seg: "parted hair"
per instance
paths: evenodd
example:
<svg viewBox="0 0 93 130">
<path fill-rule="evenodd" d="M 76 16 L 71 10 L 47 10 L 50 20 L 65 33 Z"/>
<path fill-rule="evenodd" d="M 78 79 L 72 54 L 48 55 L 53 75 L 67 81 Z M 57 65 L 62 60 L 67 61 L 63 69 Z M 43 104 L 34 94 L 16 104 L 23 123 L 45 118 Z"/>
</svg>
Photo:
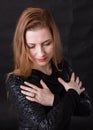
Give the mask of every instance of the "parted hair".
<svg viewBox="0 0 93 130">
<path fill-rule="evenodd" d="M 57 68 L 58 62 L 59 64 L 62 60 L 62 46 L 58 29 L 53 18 L 51 14 L 47 9 L 39 8 L 34 8 L 30 7 L 23 11 L 18 21 L 14 35 L 13 42 L 13 46 L 14 62 L 14 69 L 9 75 L 12 73 L 19 75 L 21 75 L 25 77 L 27 77 L 31 74 L 32 68 L 32 64 L 33 64 L 30 58 L 29 57 L 29 48 L 27 46 L 25 35 L 27 30 L 41 28 L 47 27 L 51 33 L 53 40 L 54 48 L 53 52 L 53 56 L 52 60 L 56 66 Z"/>
</svg>

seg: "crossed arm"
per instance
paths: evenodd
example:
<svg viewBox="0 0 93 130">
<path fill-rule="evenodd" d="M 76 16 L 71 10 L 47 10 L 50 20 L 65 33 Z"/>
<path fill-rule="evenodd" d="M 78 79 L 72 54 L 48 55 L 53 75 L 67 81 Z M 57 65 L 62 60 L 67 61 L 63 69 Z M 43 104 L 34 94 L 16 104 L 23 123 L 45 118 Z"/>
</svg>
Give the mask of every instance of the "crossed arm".
<svg viewBox="0 0 93 130">
<path fill-rule="evenodd" d="M 38 88 L 36 85 L 26 82 L 25 81 L 23 86 L 22 84 L 20 87 L 22 89 L 21 91 L 25 96 L 26 94 L 26 98 L 31 101 L 39 103 L 45 106 L 52 106 L 53 104 L 54 98 L 54 94 L 50 91 L 48 87 L 44 82 L 42 79 L 40 82 L 42 86 L 42 88 Z M 76 77 L 75 79 L 75 73 L 72 73 L 71 78 L 69 82 L 66 82 L 61 78 L 59 76 L 58 80 L 64 87 L 67 92 L 69 89 L 73 89 L 74 90 L 80 95 L 85 89 L 86 88 L 82 88 L 82 83 L 79 78 L 80 77 Z"/>
<path fill-rule="evenodd" d="M 51 130 L 58 129 L 60 123 L 62 126 L 62 128 L 64 128 L 70 119 L 72 114 L 73 114 L 74 110 L 76 106 L 76 100 L 78 100 L 78 96 L 77 92 L 72 89 L 69 89 L 65 95 L 61 103 L 60 101 L 56 106 L 52 107 L 51 108 L 47 113 L 46 109 L 47 108 L 43 105 L 37 102 L 33 101 L 29 101 L 29 100 L 25 98 L 25 95 L 21 93 L 20 89 L 20 85 L 23 84 L 24 80 L 18 76 L 12 76 L 14 75 L 10 76 L 7 82 L 7 88 L 9 92 L 9 95 L 16 110 L 21 120 L 21 125 L 22 123 L 23 127 L 28 127 L 33 129 L 34 130 L 38 129 L 39 130 L 43 130 L 43 129 L 47 130 Z M 47 86 L 44 87 L 47 89 L 48 89 Z M 43 82 L 42 83 L 42 85 L 45 85 Z M 35 91 L 36 92 L 39 90 Z M 34 87 L 36 87 L 35 85 Z"/>
<path fill-rule="evenodd" d="M 64 85 L 65 88 L 67 92 L 64 97 L 62 101 L 57 104 L 56 106 L 52 107 L 51 108 L 49 112 L 46 112 L 46 106 L 52 106 L 53 100 L 51 97 L 54 97 L 53 93 L 50 91 L 46 84 L 42 81 L 40 82 L 42 86 L 42 89 L 34 85 L 27 82 L 24 83 L 26 84 L 22 86 L 22 85 L 24 82 L 24 80 L 18 76 L 10 76 L 10 77 L 7 82 L 7 88 L 9 92 L 9 95 L 15 108 L 17 111 L 19 116 L 23 121 L 23 123 L 24 127 L 28 126 L 34 129 L 38 129 L 37 128 L 41 130 L 45 129 L 46 130 L 53 130 L 58 128 L 59 124 L 60 123 L 61 123 L 63 128 L 67 123 L 74 111 L 77 105 L 76 104 L 77 99 L 78 101 L 79 95 L 86 89 L 82 88 L 81 89 L 82 84 L 78 77 L 75 80 L 75 77 L 74 72 L 71 77 L 70 82 L 67 83 L 60 78 L 58 78 L 59 82 Z M 36 93 L 36 97 L 34 99 L 33 96 L 34 94 L 32 93 Z M 22 91 L 20 91 L 20 86 L 21 88 Z M 83 113 L 86 114 L 86 112 Z M 28 84 L 28 88 L 27 86 Z M 51 98 L 51 102 L 50 100 Z M 49 100 L 46 100 L 47 99 Z"/>
</svg>

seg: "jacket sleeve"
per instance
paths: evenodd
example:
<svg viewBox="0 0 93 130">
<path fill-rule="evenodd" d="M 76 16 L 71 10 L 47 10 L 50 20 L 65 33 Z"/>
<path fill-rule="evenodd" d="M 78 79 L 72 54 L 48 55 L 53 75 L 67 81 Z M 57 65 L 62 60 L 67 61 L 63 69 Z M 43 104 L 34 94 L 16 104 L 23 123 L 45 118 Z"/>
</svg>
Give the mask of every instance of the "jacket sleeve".
<svg viewBox="0 0 93 130">
<path fill-rule="evenodd" d="M 58 94 L 54 94 L 54 97 L 53 106 L 56 106 L 61 100 L 60 96 Z"/>
<path fill-rule="evenodd" d="M 9 95 L 16 110 L 18 114 L 20 119 L 23 120 L 23 127 L 30 127 L 34 130 L 38 129 L 39 130 L 56 130 L 61 122 L 63 129 L 67 123 L 70 119 L 72 114 L 73 114 L 74 110 L 75 109 L 78 98 L 78 94 L 73 90 L 69 90 L 64 97 L 62 101 L 55 106 L 53 108 L 52 106 L 50 111 L 46 112 L 45 106 L 39 104 L 34 102 L 28 101 L 25 97 L 21 92 L 20 89 L 20 85 L 23 84 L 24 80 L 22 77 L 11 75 L 8 79 L 6 84 L 7 86 L 7 90 L 9 91 Z"/>
<path fill-rule="evenodd" d="M 81 93 L 80 96 L 78 105 L 76 110 L 75 113 L 76 116 L 89 116 L 91 114 L 92 108 L 92 103 L 91 99 L 88 94 L 87 91 L 85 91 Z"/>
<path fill-rule="evenodd" d="M 74 114 L 77 116 L 86 116 L 90 115 L 92 108 L 92 102 L 90 97 L 89 96 L 87 91 L 86 90 L 80 94 L 79 99 L 78 105 L 76 109 Z M 69 80 L 70 80 L 71 73 L 73 72 L 73 71 L 70 65 L 65 61 L 65 65 L 63 65 L 67 67 L 68 65 L 68 69 L 65 70 L 68 70 Z"/>
</svg>

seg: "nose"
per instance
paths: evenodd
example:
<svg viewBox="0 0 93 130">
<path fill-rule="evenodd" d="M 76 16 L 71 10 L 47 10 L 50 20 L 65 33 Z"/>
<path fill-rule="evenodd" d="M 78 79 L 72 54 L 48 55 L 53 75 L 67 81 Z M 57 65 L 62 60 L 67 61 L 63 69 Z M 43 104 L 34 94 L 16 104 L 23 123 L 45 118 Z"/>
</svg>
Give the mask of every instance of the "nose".
<svg viewBox="0 0 93 130">
<path fill-rule="evenodd" d="M 41 46 L 39 48 L 38 46 L 37 54 L 38 52 L 38 57 L 43 57 L 45 54 L 44 48 Z"/>
</svg>

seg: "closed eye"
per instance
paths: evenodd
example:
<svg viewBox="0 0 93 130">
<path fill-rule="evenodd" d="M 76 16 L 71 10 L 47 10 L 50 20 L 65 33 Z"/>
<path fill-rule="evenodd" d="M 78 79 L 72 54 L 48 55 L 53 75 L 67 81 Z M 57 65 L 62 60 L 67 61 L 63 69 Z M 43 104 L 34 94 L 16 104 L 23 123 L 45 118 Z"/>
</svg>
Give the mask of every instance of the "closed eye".
<svg viewBox="0 0 93 130">
<path fill-rule="evenodd" d="M 50 42 L 46 43 L 44 43 L 44 46 L 48 46 L 52 43 Z"/>
<path fill-rule="evenodd" d="M 31 46 L 28 48 L 32 49 L 36 47 L 35 46 Z"/>
<path fill-rule="evenodd" d="M 35 47 L 35 45 L 30 46 L 28 45 L 27 45 L 29 49 L 34 49 Z"/>
</svg>

